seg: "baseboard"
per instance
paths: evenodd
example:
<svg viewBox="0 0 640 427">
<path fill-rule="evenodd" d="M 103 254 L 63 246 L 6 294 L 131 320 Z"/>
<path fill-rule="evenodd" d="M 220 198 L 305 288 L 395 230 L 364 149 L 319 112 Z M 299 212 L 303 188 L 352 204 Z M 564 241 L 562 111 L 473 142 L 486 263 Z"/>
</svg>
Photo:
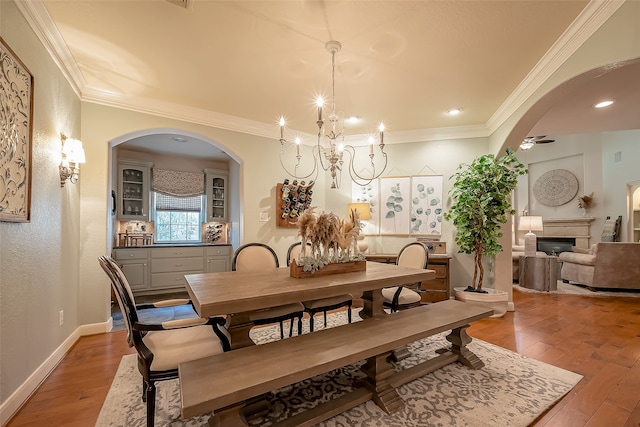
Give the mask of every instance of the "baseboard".
<svg viewBox="0 0 640 427">
<path fill-rule="evenodd" d="M 107 322 L 85 325 L 79 327 L 69 335 L 57 349 L 39 366 L 15 392 L 0 405 L 0 425 L 5 426 L 55 368 L 65 356 L 78 339 L 82 336 L 108 332 L 112 329 L 113 321 L 111 316 Z"/>
<path fill-rule="evenodd" d="M 515 311 L 515 306 L 513 301 L 509 301 L 507 307 L 507 311 L 511 311 L 511 312 Z"/>
</svg>

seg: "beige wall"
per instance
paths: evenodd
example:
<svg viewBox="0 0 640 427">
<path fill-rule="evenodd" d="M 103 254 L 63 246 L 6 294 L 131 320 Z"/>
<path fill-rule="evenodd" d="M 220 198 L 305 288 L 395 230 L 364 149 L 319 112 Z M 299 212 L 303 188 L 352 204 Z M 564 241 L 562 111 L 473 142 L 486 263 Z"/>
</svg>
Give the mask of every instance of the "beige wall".
<svg viewBox="0 0 640 427">
<path fill-rule="evenodd" d="M 80 242 L 83 234 L 79 212 L 80 186 L 67 183 L 64 188 L 60 188 L 58 167 L 61 149 L 60 133 L 80 138 L 80 102 L 36 37 L 13 2 L 1 1 L 0 6 L 0 24 L 1 36 L 34 76 L 34 117 L 33 121 L 31 223 L 0 223 L 0 401 L 4 404 L 9 398 L 58 348 L 81 324 L 78 317 L 79 265 Z M 59 326 L 58 318 L 60 310 L 64 310 L 64 324 Z M 6 411 L 0 410 L 3 422 Z M 37 385 L 37 379 L 32 379 L 32 384 Z"/>
<path fill-rule="evenodd" d="M 258 240 L 274 246 L 283 261 L 288 244 L 294 240 L 295 230 L 279 229 L 274 226 L 275 184 L 285 178 L 278 165 L 278 141 L 88 103 L 80 103 L 13 2 L 0 1 L 0 33 L 26 64 L 35 77 L 35 105 L 33 169 L 32 222 L 28 224 L 0 223 L 0 309 L 0 395 L 3 423 L 38 384 L 38 379 L 52 367 L 64 346 L 93 325 L 106 329 L 109 312 L 109 294 L 107 281 L 97 264 L 96 257 L 108 252 L 109 197 L 108 186 L 111 176 L 111 145 L 125 140 L 128 135 L 151 129 L 172 128 L 190 131 L 222 147 L 240 162 L 235 168 L 241 179 L 230 184 L 237 196 L 232 207 L 239 213 L 239 242 Z M 448 177 L 453 164 L 469 160 L 483 150 L 497 152 L 506 145 L 515 146 L 527 133 L 543 109 L 536 109 L 532 117 L 526 114 L 536 102 L 563 82 L 595 67 L 640 56 L 640 41 L 637 18 L 640 14 L 640 2 L 627 1 L 616 14 L 555 73 L 486 141 L 449 141 L 390 146 L 391 166 L 409 174 L 420 170 L 423 162 Z M 57 168 L 60 145 L 58 134 L 62 131 L 83 139 L 88 163 L 83 166 L 79 184 L 59 189 Z M 349 195 L 342 191 L 331 193 L 321 179 L 314 194 L 314 204 L 342 213 Z M 509 254 L 500 254 L 496 265 L 497 287 L 510 290 L 511 263 Z M 464 281 L 472 262 L 470 257 L 457 256 L 452 266 L 454 281 Z M 391 251 L 399 247 L 400 241 L 384 239 L 379 248 Z M 266 224 L 258 221 L 260 212 L 268 212 L 271 218 Z M 65 309 L 65 325 L 58 327 L 58 312 Z M 444 227 L 444 239 L 451 241 L 452 229 Z M 510 234 L 506 233 L 504 244 L 510 245 Z"/>
</svg>

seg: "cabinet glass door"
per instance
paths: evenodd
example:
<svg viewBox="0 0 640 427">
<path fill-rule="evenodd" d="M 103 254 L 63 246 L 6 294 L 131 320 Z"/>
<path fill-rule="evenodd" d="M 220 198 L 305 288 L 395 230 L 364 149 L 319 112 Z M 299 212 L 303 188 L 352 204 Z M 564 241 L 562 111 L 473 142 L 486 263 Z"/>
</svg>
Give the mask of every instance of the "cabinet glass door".
<svg viewBox="0 0 640 427">
<path fill-rule="evenodd" d="M 210 169 L 204 169 L 206 186 L 205 190 L 207 201 L 207 221 L 211 222 L 228 221 L 228 187 L 228 174 L 226 171 Z"/>
<path fill-rule="evenodd" d="M 119 166 L 119 194 L 118 219 L 125 220 L 130 220 L 147 221 L 149 213 L 149 167 L 143 166 L 139 166 L 122 162 Z"/>
</svg>

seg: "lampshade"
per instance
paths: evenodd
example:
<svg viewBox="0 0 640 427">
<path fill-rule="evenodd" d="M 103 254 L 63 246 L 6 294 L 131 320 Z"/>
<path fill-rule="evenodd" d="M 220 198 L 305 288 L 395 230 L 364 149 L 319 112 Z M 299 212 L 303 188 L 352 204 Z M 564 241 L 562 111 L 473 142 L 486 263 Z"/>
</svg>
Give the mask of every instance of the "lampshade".
<svg viewBox="0 0 640 427">
<path fill-rule="evenodd" d="M 86 163 L 85 154 L 80 140 L 70 138 L 66 138 L 63 144 L 63 148 L 62 152 L 65 156 L 67 162 L 74 163 Z"/>
<path fill-rule="evenodd" d="M 356 203 L 349 203 L 348 206 L 348 212 L 349 214 L 352 210 L 358 212 L 360 221 L 361 220 L 367 220 L 371 219 L 370 208 L 369 203 L 358 202 Z"/>
<path fill-rule="evenodd" d="M 543 225 L 543 221 L 541 216 L 520 216 L 519 229 L 521 231 L 544 231 Z"/>
</svg>

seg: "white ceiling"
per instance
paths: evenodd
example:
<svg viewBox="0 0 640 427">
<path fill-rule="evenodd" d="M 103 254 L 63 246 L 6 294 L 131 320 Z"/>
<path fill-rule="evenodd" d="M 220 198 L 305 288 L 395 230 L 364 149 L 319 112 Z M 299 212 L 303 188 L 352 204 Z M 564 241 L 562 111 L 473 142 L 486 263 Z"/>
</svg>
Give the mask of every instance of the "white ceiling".
<svg viewBox="0 0 640 427">
<path fill-rule="evenodd" d="M 192 0 L 187 9 L 169 1 L 71 0 L 45 0 L 41 3 L 21 5 L 37 22 L 80 96 L 85 100 L 184 119 L 278 139 L 277 118 L 284 114 L 291 129 L 308 134 L 317 133 L 314 99 L 317 94 L 331 95 L 331 56 L 325 49 L 326 41 L 339 40 L 343 49 L 336 57 L 336 108 L 344 114 L 361 116 L 360 124 L 348 126 L 349 135 L 373 133 L 381 120 L 387 126 L 386 143 L 461 136 L 488 136 L 516 106 L 513 101 L 535 90 L 534 78 L 569 39 L 585 32 L 586 22 L 594 21 L 599 11 L 597 2 L 532 0 L 516 1 L 344 1 L 340 0 L 218 1 Z M 532 129 L 531 134 L 558 134 L 602 130 L 640 128 L 637 111 L 621 114 L 622 103 L 640 104 L 640 65 L 605 74 L 594 84 L 569 96 L 552 110 Z M 589 107 L 601 98 L 614 96 L 618 113 L 597 114 Z M 452 107 L 463 107 L 462 114 L 452 117 L 444 113 Z M 169 135 L 164 135 L 158 145 L 176 146 Z M 137 141 L 142 147 L 149 141 Z"/>
</svg>

